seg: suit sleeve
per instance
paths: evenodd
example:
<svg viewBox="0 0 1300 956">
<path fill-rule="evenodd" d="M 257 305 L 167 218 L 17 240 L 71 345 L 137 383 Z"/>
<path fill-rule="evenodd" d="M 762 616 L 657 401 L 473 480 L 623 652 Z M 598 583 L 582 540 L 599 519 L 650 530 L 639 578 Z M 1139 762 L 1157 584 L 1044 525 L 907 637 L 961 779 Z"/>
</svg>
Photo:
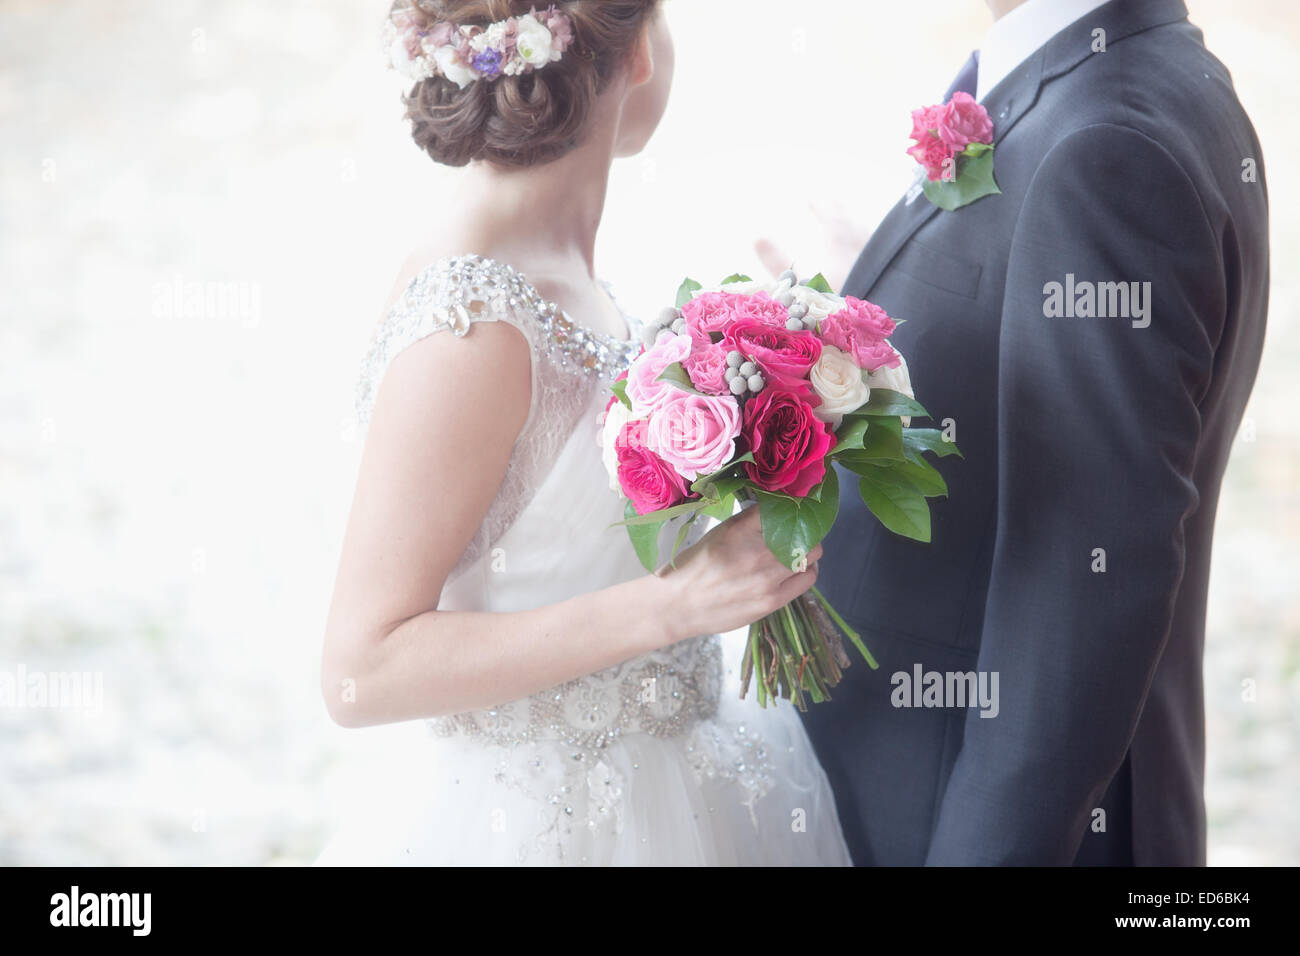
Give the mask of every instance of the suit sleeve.
<svg viewBox="0 0 1300 956">
<path fill-rule="evenodd" d="M 1077 130 L 1052 149 L 1030 183 L 1015 231 L 1007 276 L 999 343 L 997 536 L 977 667 L 998 677 L 999 709 L 995 718 L 968 712 L 962 745 L 940 803 L 927 862 L 932 865 L 1070 864 L 1109 782 L 1124 760 L 1170 630 L 1173 607 L 1185 564 L 1183 523 L 1199 504 L 1193 476 L 1201 427 L 1199 404 L 1207 391 L 1227 303 L 1222 256 L 1195 187 L 1173 157 L 1159 143 L 1128 127 L 1100 125 Z M 1050 317 L 1052 282 L 1068 289 L 1071 274 L 1077 295 L 1084 283 L 1128 283 L 1130 317 Z M 1122 305 L 1122 292 L 1100 285 L 1102 307 Z"/>
</svg>

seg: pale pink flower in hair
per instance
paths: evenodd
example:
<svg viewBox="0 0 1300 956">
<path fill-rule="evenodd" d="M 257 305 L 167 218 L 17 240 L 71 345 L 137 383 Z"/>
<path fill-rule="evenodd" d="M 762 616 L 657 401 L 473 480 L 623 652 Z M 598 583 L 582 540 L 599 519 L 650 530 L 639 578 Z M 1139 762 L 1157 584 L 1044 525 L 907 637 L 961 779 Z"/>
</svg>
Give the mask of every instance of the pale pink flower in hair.
<svg viewBox="0 0 1300 956">
<path fill-rule="evenodd" d="M 392 16 L 392 21 L 399 31 L 412 30 L 418 31 L 424 28 L 427 22 L 427 17 L 422 11 L 415 7 L 407 7 L 393 11 Z"/>
<path fill-rule="evenodd" d="M 438 47 L 452 45 L 457 33 L 455 26 L 448 22 L 440 22 L 428 33 L 427 42 L 430 47 Z"/>
<path fill-rule="evenodd" d="M 538 17 L 552 34 L 554 49 L 561 54 L 567 51 L 574 39 L 570 21 L 567 15 L 559 11 L 555 4 L 551 4 L 543 15 Z"/>
<path fill-rule="evenodd" d="M 504 59 L 509 60 L 515 56 L 517 41 L 519 34 L 519 25 L 517 20 L 513 19 L 507 22 L 502 39 L 501 51 Z"/>
</svg>

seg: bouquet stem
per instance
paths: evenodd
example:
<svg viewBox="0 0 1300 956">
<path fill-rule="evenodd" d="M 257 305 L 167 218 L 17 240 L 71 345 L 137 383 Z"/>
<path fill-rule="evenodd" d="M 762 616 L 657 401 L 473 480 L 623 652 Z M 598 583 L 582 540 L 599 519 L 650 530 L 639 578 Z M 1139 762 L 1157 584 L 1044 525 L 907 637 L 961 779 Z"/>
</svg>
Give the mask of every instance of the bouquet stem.
<svg viewBox="0 0 1300 956">
<path fill-rule="evenodd" d="M 841 633 L 855 646 L 872 669 L 879 666 L 856 631 L 848 625 L 815 586 L 808 593 L 750 626 L 742 665 L 741 698 L 747 696 L 751 680 L 757 679 L 756 693 L 760 706 L 766 707 L 769 700 L 788 699 L 802 712 L 807 709 L 806 694 L 815 704 L 830 699 L 829 689 L 838 684 L 850 662 L 843 649 Z"/>
</svg>

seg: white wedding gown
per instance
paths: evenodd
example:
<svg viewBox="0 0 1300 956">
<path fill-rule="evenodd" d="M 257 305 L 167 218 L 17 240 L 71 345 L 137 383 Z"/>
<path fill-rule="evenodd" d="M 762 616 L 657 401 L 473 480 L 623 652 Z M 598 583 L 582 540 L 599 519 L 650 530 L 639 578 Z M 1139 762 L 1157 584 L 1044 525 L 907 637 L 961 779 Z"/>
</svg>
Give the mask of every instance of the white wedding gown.
<svg viewBox="0 0 1300 956">
<path fill-rule="evenodd" d="M 320 855 L 316 865 L 849 865 L 832 797 L 797 714 L 787 702 L 762 711 L 753 700 L 739 701 L 735 683 L 724 685 L 717 635 L 682 642 L 533 696 L 491 709 L 427 720 L 430 732 L 386 769 L 371 805 L 358 808 Z M 470 334 L 477 321 L 506 321 L 520 330 L 533 347 L 532 405 L 499 491 L 477 535 L 445 586 L 438 608 L 498 612 L 526 610 L 620 583 L 645 573 L 621 527 L 622 504 L 610 489 L 600 456 L 597 421 L 609 398 L 608 384 L 641 347 L 585 330 L 538 294 L 515 270 L 488 259 L 465 257 L 437 262 L 414 279 L 379 331 L 361 378 L 357 410 L 364 424 L 385 369 L 400 350 L 433 333 Z M 622 623 L 613 618 L 604 624 L 613 633 Z"/>
</svg>

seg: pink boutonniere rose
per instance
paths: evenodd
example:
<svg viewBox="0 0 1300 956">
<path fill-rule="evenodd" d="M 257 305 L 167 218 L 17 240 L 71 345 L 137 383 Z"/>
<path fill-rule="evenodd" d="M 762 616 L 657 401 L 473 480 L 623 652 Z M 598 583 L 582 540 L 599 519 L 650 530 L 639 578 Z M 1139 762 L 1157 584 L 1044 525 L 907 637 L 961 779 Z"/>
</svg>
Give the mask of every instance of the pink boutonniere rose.
<svg viewBox="0 0 1300 956">
<path fill-rule="evenodd" d="M 946 104 L 924 107 L 912 112 L 913 129 L 911 134 L 914 144 L 907 151 L 926 172 L 922 187 L 928 199 L 939 208 L 950 211 L 969 204 L 984 196 L 1000 193 L 993 174 L 993 124 L 986 110 L 969 93 L 957 91 Z"/>
</svg>

